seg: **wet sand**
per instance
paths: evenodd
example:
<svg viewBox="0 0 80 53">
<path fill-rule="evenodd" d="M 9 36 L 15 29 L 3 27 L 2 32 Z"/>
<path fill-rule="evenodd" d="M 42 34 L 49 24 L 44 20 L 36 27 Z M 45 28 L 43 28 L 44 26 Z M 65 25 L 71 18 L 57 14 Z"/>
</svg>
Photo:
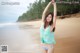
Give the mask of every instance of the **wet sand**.
<svg viewBox="0 0 80 53">
<path fill-rule="evenodd" d="M 44 53 L 44 52 L 40 46 L 40 38 L 39 29 L 41 24 L 41 20 L 39 20 L 37 21 L 23 22 L 17 23 L 13 25 L 13 24 L 1 27 L 0 28 L 0 45 L 8 45 L 8 53 Z M 55 32 L 55 36 L 56 42 L 57 42 L 55 46 L 54 53 L 80 53 L 80 18 L 66 18 L 64 19 L 57 19 L 56 28 Z"/>
</svg>

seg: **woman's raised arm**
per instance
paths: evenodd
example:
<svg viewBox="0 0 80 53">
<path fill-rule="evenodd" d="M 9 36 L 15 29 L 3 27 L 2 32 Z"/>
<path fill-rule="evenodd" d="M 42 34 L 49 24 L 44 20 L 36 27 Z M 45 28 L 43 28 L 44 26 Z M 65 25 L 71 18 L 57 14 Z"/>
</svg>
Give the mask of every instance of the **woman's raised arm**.
<svg viewBox="0 0 80 53">
<path fill-rule="evenodd" d="M 57 15 L 57 10 L 56 3 L 54 3 L 54 16 L 53 21 L 54 25 L 56 25 L 56 21 Z"/>
<path fill-rule="evenodd" d="M 44 10 L 42 14 L 42 20 L 44 23 L 44 19 L 49 8 L 51 4 L 51 3 L 50 1 Z"/>
<path fill-rule="evenodd" d="M 54 12 L 53 23 L 53 29 L 56 25 L 56 24 L 57 12 L 56 2 L 53 3 L 54 8 Z"/>
</svg>

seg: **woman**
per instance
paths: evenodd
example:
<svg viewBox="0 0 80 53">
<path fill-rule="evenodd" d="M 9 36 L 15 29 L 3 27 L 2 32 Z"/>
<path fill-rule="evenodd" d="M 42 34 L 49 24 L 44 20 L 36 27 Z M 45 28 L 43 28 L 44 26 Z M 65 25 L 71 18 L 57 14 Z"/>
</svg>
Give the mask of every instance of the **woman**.
<svg viewBox="0 0 80 53">
<path fill-rule="evenodd" d="M 48 4 L 44 10 L 42 16 L 42 22 L 43 22 L 40 28 L 40 31 L 41 43 L 42 48 L 44 49 L 46 53 L 52 53 L 54 49 L 54 44 L 56 44 L 56 42 L 54 38 L 54 33 L 56 25 L 56 17 L 57 13 L 56 9 L 57 11 L 56 6 L 56 2 L 55 4 L 54 0 L 52 0 L 52 1 L 48 3 Z M 53 13 L 50 13 L 46 15 L 47 12 L 51 4 L 53 5 L 54 9 L 54 16 Z"/>
</svg>

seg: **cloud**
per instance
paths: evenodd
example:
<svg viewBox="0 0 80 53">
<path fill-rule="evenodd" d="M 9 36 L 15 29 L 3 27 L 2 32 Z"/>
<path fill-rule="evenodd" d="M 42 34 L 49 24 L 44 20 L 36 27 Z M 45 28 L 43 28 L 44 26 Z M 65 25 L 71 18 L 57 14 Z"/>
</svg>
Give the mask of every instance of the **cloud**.
<svg viewBox="0 0 80 53">
<path fill-rule="evenodd" d="M 10 19 L 12 22 L 15 22 L 21 14 L 21 15 L 26 12 L 28 9 L 27 9 L 27 6 L 29 6 L 29 3 L 33 3 L 35 0 L 0 0 L 1 3 L 0 3 L 0 12 L 2 12 L 0 13 L 0 22 L 3 19 L 3 22 L 5 22 L 5 20 L 4 19 L 8 20 L 7 19 Z M 16 3 L 16 2 L 20 4 L 13 4 Z M 4 3 L 2 4 L 2 3 Z M 5 4 L 3 5 L 3 4 Z M 7 18 L 7 19 L 6 18 Z M 15 21 L 14 20 L 15 20 Z"/>
</svg>

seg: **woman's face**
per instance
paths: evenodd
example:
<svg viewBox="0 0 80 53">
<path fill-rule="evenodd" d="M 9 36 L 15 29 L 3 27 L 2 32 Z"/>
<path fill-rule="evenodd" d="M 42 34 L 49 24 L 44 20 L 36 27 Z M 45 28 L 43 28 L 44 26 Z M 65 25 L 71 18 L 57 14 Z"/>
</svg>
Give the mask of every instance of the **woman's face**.
<svg viewBox="0 0 80 53">
<path fill-rule="evenodd" d="M 50 22 L 52 18 L 52 16 L 53 15 L 49 14 L 46 19 L 47 22 Z"/>
</svg>

